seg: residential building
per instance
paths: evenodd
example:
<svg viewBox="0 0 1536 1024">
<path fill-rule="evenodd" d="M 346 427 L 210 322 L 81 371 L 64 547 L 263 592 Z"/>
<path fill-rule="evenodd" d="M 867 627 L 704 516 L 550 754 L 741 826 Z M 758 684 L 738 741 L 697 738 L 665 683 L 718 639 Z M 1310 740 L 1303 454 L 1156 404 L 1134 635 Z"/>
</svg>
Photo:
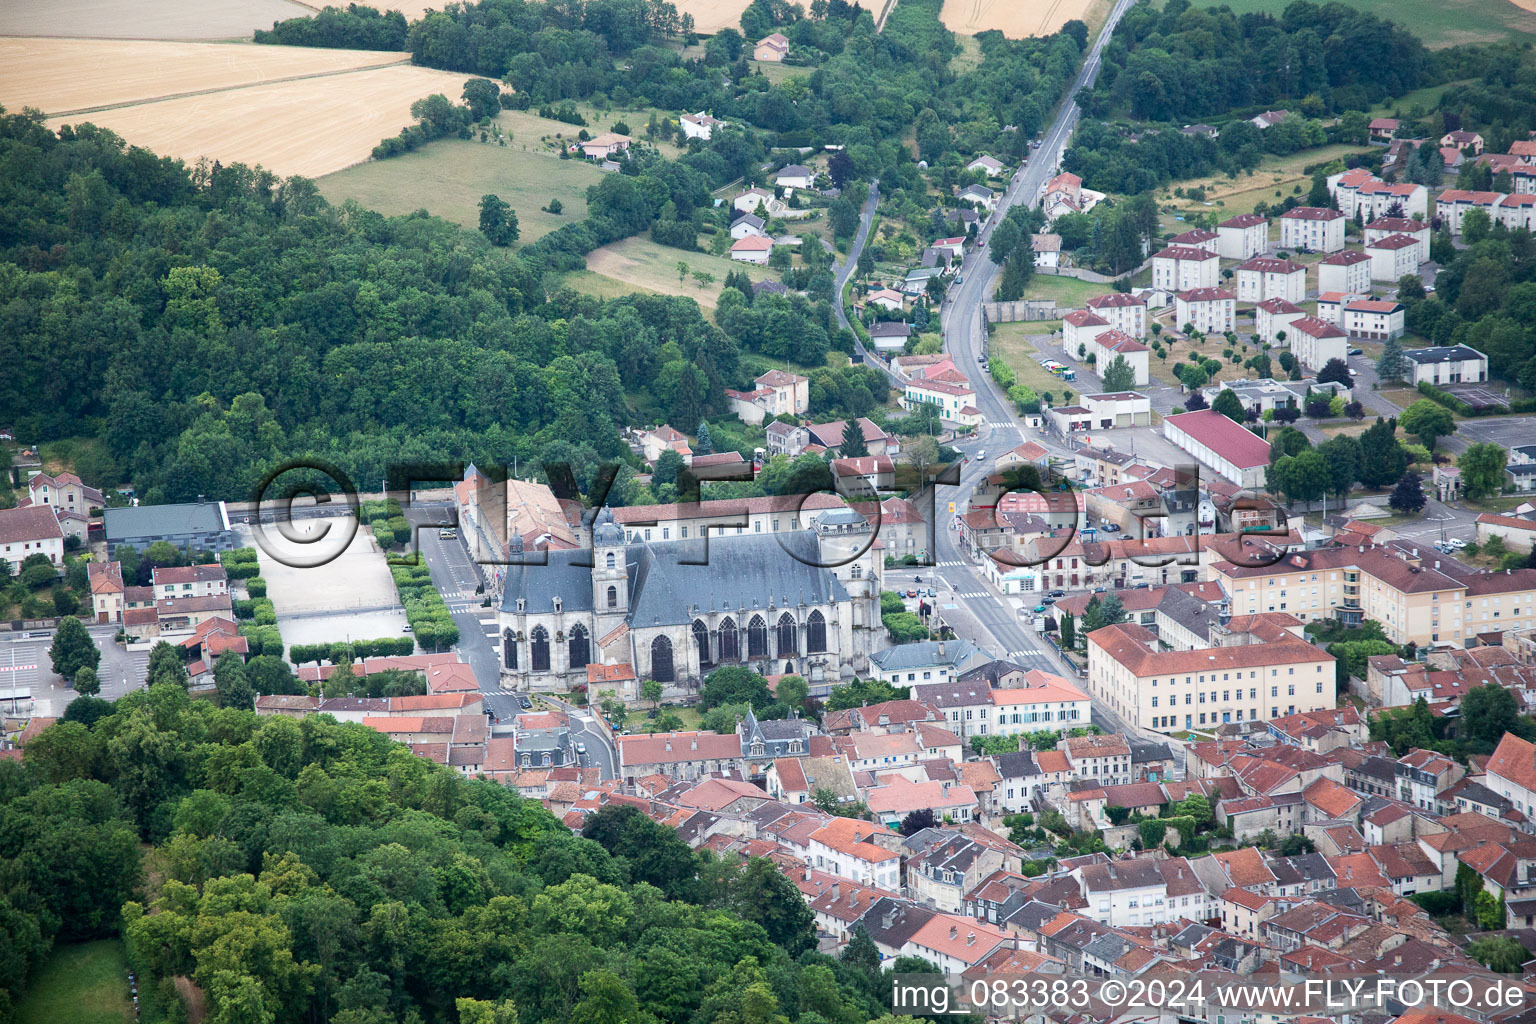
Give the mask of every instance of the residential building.
<svg viewBox="0 0 1536 1024">
<path fill-rule="evenodd" d="M 1134 337 L 1116 329 L 1110 329 L 1094 337 L 1086 346 L 1088 356 L 1094 360 L 1097 371 L 1101 374 L 1118 357 L 1123 357 L 1133 372 L 1135 386 L 1146 386 L 1150 381 L 1149 359 L 1150 349 Z"/>
<path fill-rule="evenodd" d="M 1437 385 L 1486 381 L 1488 377 L 1488 360 L 1486 355 L 1465 345 L 1457 345 L 1403 350 L 1403 354 L 1412 365 L 1411 383 L 1415 385 L 1422 383 Z"/>
<path fill-rule="evenodd" d="M 811 169 L 803 165 L 791 164 L 780 169 L 775 175 L 774 182 L 777 187 L 785 189 L 787 194 L 790 189 L 810 189 L 814 187 L 815 174 Z"/>
<path fill-rule="evenodd" d="M 710 140 L 715 129 L 726 127 L 726 122 L 720 121 L 705 112 L 701 111 L 693 114 L 684 113 L 679 119 L 679 124 L 685 138 L 690 139 L 696 138 L 706 141 Z"/>
<path fill-rule="evenodd" d="M 748 235 L 737 240 L 730 247 L 729 253 L 731 260 L 758 265 L 766 265 L 774 247 L 774 240 L 760 235 Z"/>
<path fill-rule="evenodd" d="M 1182 330 L 1188 325 L 1205 335 L 1220 334 L 1235 328 L 1236 295 L 1232 291 L 1218 287 L 1204 287 L 1177 292 L 1175 299 L 1175 324 Z"/>
<path fill-rule="evenodd" d="M 860 417 L 857 422 L 869 452 L 873 455 L 884 454 L 894 456 L 900 452 L 900 439 L 886 433 L 882 428 L 866 417 Z M 809 425 L 807 429 L 811 442 L 829 450 L 839 448 L 842 442 L 846 421 L 838 420 Z M 902 357 L 894 361 L 899 363 Z"/>
<path fill-rule="evenodd" d="M 1292 321 L 1288 330 L 1288 343 L 1300 366 L 1316 374 L 1332 359 L 1347 359 L 1348 347 L 1348 337 L 1345 331 L 1338 326 L 1314 316 L 1302 316 Z M 1348 322 L 1350 307 L 1346 307 L 1345 316 Z"/>
<path fill-rule="evenodd" d="M 1031 245 L 1034 256 L 1034 263 L 1037 268 L 1048 269 L 1055 269 L 1061 266 L 1061 235 L 1050 233 L 1038 233 L 1031 236 Z"/>
<path fill-rule="evenodd" d="M 744 213 L 737 216 L 732 222 L 729 233 L 732 239 L 738 240 L 749 237 L 766 237 L 765 221 L 753 213 Z"/>
<path fill-rule="evenodd" d="M 1080 349 L 1086 350 L 1087 344 L 1099 335 L 1111 329 L 1109 321 L 1089 308 L 1070 312 L 1063 319 L 1062 332 L 1064 352 L 1071 357 L 1076 357 Z"/>
<path fill-rule="evenodd" d="M 1152 287 L 1172 291 L 1200 288 L 1215 288 L 1219 283 L 1220 256 L 1208 249 L 1171 245 L 1154 254 L 1152 258 Z"/>
<path fill-rule="evenodd" d="M 1370 280 L 1395 284 L 1403 277 L 1417 272 L 1420 241 L 1409 234 L 1395 234 L 1366 244 Z M 1368 292 L 1369 286 L 1361 287 L 1338 288 L 1329 290 Z"/>
<path fill-rule="evenodd" d="M 1504 198 L 1504 193 L 1450 189 L 1440 194 L 1436 201 L 1436 214 L 1441 220 L 1444 227 L 1454 235 L 1460 235 L 1462 228 L 1462 219 L 1469 210 L 1478 209 L 1488 215 L 1490 224 L 1494 222 L 1499 202 Z"/>
<path fill-rule="evenodd" d="M 692 731 L 615 736 L 618 753 L 618 773 L 621 779 L 631 782 L 643 776 L 657 774 L 685 780 L 698 779 L 717 772 L 740 770 L 742 758 L 741 737 L 735 733 L 724 734 L 702 731 Z"/>
<path fill-rule="evenodd" d="M 70 472 L 62 472 L 56 475 L 37 473 L 27 480 L 30 502 L 34 504 L 51 506 L 57 510 L 87 514 L 105 507 L 106 503 L 101 491 L 84 484 L 80 477 Z"/>
<path fill-rule="evenodd" d="M 64 552 L 63 534 L 53 508 L 45 505 L 30 505 L 11 509 L 0 509 L 0 559 L 4 560 L 11 575 L 19 575 L 21 563 L 29 557 L 40 554 L 46 556 L 52 565 L 62 568 Z"/>
<path fill-rule="evenodd" d="M 955 383 L 920 379 L 908 381 L 900 401 L 903 408 L 912 411 L 922 404 L 934 405 L 942 420 L 966 426 L 980 425 L 981 415 L 975 404 L 975 392 L 970 386 Z"/>
<path fill-rule="evenodd" d="M 981 171 L 991 177 L 1000 176 L 1006 168 L 1002 162 L 987 154 L 983 154 L 970 162 L 965 169 L 969 171 Z"/>
<path fill-rule="evenodd" d="M 1086 415 L 1083 421 L 1089 425 L 1087 429 L 1107 429 L 1149 425 L 1151 412 L 1149 396 L 1137 392 L 1101 393 L 1081 396 L 1081 408 Z"/>
<path fill-rule="evenodd" d="M 782 33 L 774 32 L 760 40 L 754 45 L 753 59 L 757 61 L 772 62 L 782 62 L 787 54 L 790 44 L 788 39 Z"/>
<path fill-rule="evenodd" d="M 125 587 L 119 562 L 93 562 L 87 564 L 92 603 L 93 620 L 99 624 L 121 622 L 125 604 Z"/>
<path fill-rule="evenodd" d="M 986 186 L 975 184 L 971 184 L 960 190 L 957 198 L 962 201 L 967 201 L 989 212 L 997 208 L 998 194 Z"/>
<path fill-rule="evenodd" d="M 1346 216 L 1338 210 L 1316 207 L 1295 207 L 1280 216 L 1281 234 L 1280 244 L 1282 248 L 1303 249 L 1331 254 L 1344 248 Z"/>
<path fill-rule="evenodd" d="M 765 428 L 766 442 L 766 450 L 770 456 L 781 454 L 796 456 L 802 453 L 810 441 L 809 431 L 805 426 L 791 424 L 776 420 Z"/>
<path fill-rule="evenodd" d="M 142 551 L 158 541 L 166 541 L 176 547 L 207 551 L 226 551 L 235 547 L 226 505 L 221 501 L 152 506 L 148 505 L 104 509 L 103 516 L 109 557 L 115 557 L 119 548 L 125 545 Z"/>
<path fill-rule="evenodd" d="M 1107 321 L 1112 328 L 1138 339 L 1144 339 L 1148 333 L 1147 302 L 1129 293 L 1112 292 L 1086 300 L 1086 308 Z"/>
<path fill-rule="evenodd" d="M 1400 337 L 1404 332 L 1405 308 L 1399 303 L 1389 300 L 1358 299 L 1345 304 L 1343 309 L 1344 329 L 1350 337 L 1377 340 L 1384 340 L 1390 337 Z"/>
<path fill-rule="evenodd" d="M 628 149 L 631 139 L 627 136 L 610 132 L 598 135 L 587 141 L 578 143 L 575 148 L 588 160 L 599 161 L 609 160 Z"/>
<path fill-rule="evenodd" d="M 1168 241 L 1168 246 L 1198 248 L 1219 254 L 1219 233 L 1201 228 L 1194 228 L 1171 237 Z"/>
<path fill-rule="evenodd" d="M 1369 140 L 1372 144 L 1385 145 L 1391 141 L 1400 124 L 1399 119 L 1383 117 L 1378 117 L 1371 120 L 1369 124 Z"/>
<path fill-rule="evenodd" d="M 1414 257 L 1417 263 L 1429 262 L 1430 256 L 1431 229 L 1425 221 L 1403 217 L 1381 217 L 1366 223 L 1363 236 L 1366 246 L 1391 236 L 1401 234 L 1413 237 L 1418 244 Z"/>
<path fill-rule="evenodd" d="M 1224 478 L 1243 488 L 1263 488 L 1268 467 L 1269 443 L 1222 414 L 1207 409 L 1168 416 L 1163 421 L 1163 435 Z"/>
<path fill-rule="evenodd" d="M 1374 264 L 1372 254 L 1358 250 L 1345 249 L 1325 256 L 1318 264 L 1318 290 L 1324 292 L 1334 291 L 1352 293 L 1369 293 Z"/>
<path fill-rule="evenodd" d="M 662 424 L 641 434 L 639 440 L 641 455 L 647 464 L 654 465 L 666 451 L 672 451 L 682 458 L 685 464 L 691 461 L 693 453 L 686 435 L 667 424 Z"/>
<path fill-rule="evenodd" d="M 223 566 L 216 564 L 156 567 L 152 571 L 152 586 L 155 600 L 159 601 L 195 597 L 208 597 L 229 594 L 227 573 Z"/>
<path fill-rule="evenodd" d="M 876 677 L 895 686 L 908 686 L 920 683 L 942 683 L 953 679 L 985 659 L 985 653 L 966 640 L 956 639 L 900 644 L 871 654 L 871 665 Z"/>
<path fill-rule="evenodd" d="M 775 197 L 772 191 L 759 187 L 754 187 L 747 190 L 733 200 L 733 208 L 736 212 L 756 214 L 760 208 L 769 216 L 777 216 L 786 209 L 782 201 Z"/>
<path fill-rule="evenodd" d="M 1207 565 L 1207 579 L 1220 583 L 1229 595 L 1233 616 L 1283 610 L 1303 620 L 1336 619 L 1350 625 L 1369 618 L 1381 623 L 1388 640 L 1398 644 L 1412 642 L 1421 647 L 1457 647 L 1476 642 L 1477 634 L 1491 629 L 1516 630 L 1536 624 L 1536 570 L 1466 574 L 1464 566 L 1439 558 L 1426 546 L 1422 549 L 1400 543 L 1396 546 L 1350 546 L 1291 552 L 1271 565 L 1238 566 L 1223 560 Z M 1431 557 L 1418 558 L 1415 551 Z"/>
<path fill-rule="evenodd" d="M 1261 130 L 1274 126 L 1290 115 L 1288 111 L 1279 110 L 1275 111 L 1265 111 L 1249 119 L 1250 123 Z"/>
<path fill-rule="evenodd" d="M 1187 651 L 1160 651 L 1156 636 L 1141 626 L 1123 623 L 1097 630 L 1087 636 L 1089 686 L 1093 696 L 1105 702 L 1136 729 L 1169 731 L 1245 722 L 1260 722 L 1286 715 L 1331 708 L 1334 704 L 1334 657 L 1300 639 Z"/>
<path fill-rule="evenodd" d="M 1251 213 L 1233 217 L 1219 223 L 1217 227 L 1218 241 L 1217 250 L 1223 259 L 1246 260 L 1265 252 L 1268 247 L 1269 223 L 1266 217 Z"/>
<path fill-rule="evenodd" d="M 1454 147 L 1460 150 L 1471 149 L 1471 155 L 1476 156 L 1483 152 L 1484 140 L 1480 134 L 1463 130 L 1455 130 L 1445 134 L 1440 140 L 1440 147 Z"/>
<path fill-rule="evenodd" d="M 1389 183 L 1374 178 L 1361 183 L 1355 193 L 1353 208 L 1346 215 L 1364 221 L 1383 216 L 1428 217 L 1428 191 L 1425 186 L 1409 182 Z"/>
<path fill-rule="evenodd" d="M 1261 256 L 1249 259 L 1236 268 L 1237 296 L 1239 301 L 1256 303 L 1267 299 L 1276 298 L 1299 304 L 1305 300 L 1307 289 L 1305 266 L 1289 260 Z"/>
<path fill-rule="evenodd" d="M 1502 224 L 1511 231 L 1521 229 L 1529 231 L 1536 225 L 1536 196 L 1528 192 L 1509 195 L 1501 199 L 1495 210 L 1495 222 Z"/>
<path fill-rule="evenodd" d="M 1508 732 L 1503 737 L 1487 764 L 1483 784 L 1495 794 L 1510 801 L 1516 810 L 1528 818 L 1536 814 L 1536 745 Z"/>
<path fill-rule="evenodd" d="M 1065 754 L 1077 778 L 1088 780 L 1100 786 L 1128 786 L 1135 780 L 1130 746 L 1126 738 L 1112 733 L 1087 736 L 1068 736 L 1059 741 L 1058 747 Z"/>
<path fill-rule="evenodd" d="M 1288 342 L 1291 334 L 1291 325 L 1297 320 L 1307 315 L 1303 308 L 1288 300 L 1281 298 L 1271 298 L 1256 302 L 1254 309 L 1255 332 L 1261 340 L 1274 345 L 1280 345 Z"/>
<path fill-rule="evenodd" d="M 902 947 L 902 955 L 920 957 L 932 963 L 948 976 L 960 975 L 999 951 L 1013 948 L 1014 940 L 1011 935 L 974 918 L 950 914 L 938 914 L 921 926 Z"/>
<path fill-rule="evenodd" d="M 811 834 L 808 839 L 808 861 L 812 867 L 863 885 L 870 885 L 894 892 L 900 891 L 900 834 L 879 824 L 848 818 L 836 817 Z"/>
<path fill-rule="evenodd" d="M 913 334 L 911 325 L 898 321 L 883 321 L 869 325 L 868 332 L 876 352 L 899 352 L 904 351 L 908 338 Z"/>
</svg>

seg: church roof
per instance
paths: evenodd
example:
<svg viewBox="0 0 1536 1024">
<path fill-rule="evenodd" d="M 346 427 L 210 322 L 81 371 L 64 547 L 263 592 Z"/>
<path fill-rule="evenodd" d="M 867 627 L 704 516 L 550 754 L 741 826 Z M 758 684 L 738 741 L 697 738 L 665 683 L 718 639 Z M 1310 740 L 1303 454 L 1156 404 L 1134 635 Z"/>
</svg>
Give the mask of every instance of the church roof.
<svg viewBox="0 0 1536 1024">
<path fill-rule="evenodd" d="M 745 609 L 747 622 L 753 609 L 763 611 L 766 625 L 773 625 L 766 608 L 839 603 L 850 598 L 830 569 L 819 567 L 820 550 L 816 534 L 804 530 L 760 535 L 725 536 L 700 539 L 659 542 L 634 541 L 624 549 L 629 590 L 628 624 L 635 628 L 686 623 L 702 612 Z M 594 611 L 592 575 L 590 550 L 537 552 L 526 564 L 508 566 L 502 609 L 515 612 L 517 599 L 524 599 L 527 614 L 551 613 L 556 596 L 564 611 Z"/>
</svg>

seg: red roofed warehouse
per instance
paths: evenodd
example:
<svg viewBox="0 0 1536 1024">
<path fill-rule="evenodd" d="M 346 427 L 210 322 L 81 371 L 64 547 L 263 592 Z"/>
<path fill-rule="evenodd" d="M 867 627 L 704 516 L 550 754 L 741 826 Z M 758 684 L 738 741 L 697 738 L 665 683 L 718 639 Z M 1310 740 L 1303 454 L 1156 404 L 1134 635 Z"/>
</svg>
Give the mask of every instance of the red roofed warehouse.
<svg viewBox="0 0 1536 1024">
<path fill-rule="evenodd" d="M 1225 478 L 1240 487 L 1263 488 L 1268 466 L 1269 443 L 1224 415 L 1208 409 L 1169 416 L 1164 421 L 1164 436 Z"/>
</svg>

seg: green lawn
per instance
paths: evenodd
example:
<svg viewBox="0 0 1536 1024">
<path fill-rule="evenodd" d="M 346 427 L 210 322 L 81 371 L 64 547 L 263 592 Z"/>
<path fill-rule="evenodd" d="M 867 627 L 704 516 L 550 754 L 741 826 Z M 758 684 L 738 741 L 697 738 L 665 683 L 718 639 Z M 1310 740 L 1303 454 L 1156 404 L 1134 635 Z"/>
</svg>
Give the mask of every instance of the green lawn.
<svg viewBox="0 0 1536 1024">
<path fill-rule="evenodd" d="M 509 204 L 518 215 L 521 243 L 527 244 L 566 224 L 580 221 L 586 217 L 586 189 L 600 180 L 604 172 L 582 160 L 564 160 L 538 149 L 536 140 L 523 140 L 515 135 L 506 147 L 475 141 L 446 140 L 432 143 L 417 151 L 381 161 L 369 161 L 318 179 L 319 190 L 334 204 L 353 197 L 363 205 L 389 215 L 403 215 L 422 209 L 473 230 L 478 226 L 478 206 L 481 196 L 492 192 Z M 540 212 L 555 197 L 564 206 L 559 216 Z"/>
<path fill-rule="evenodd" d="M 1081 280 L 1077 278 L 1036 273 L 1031 279 L 1025 290 L 1024 299 L 1054 299 L 1061 308 L 1082 308 L 1089 298 L 1108 293 L 1113 290 L 1110 285 Z"/>
<path fill-rule="evenodd" d="M 614 285 L 595 282 L 589 277 L 568 277 L 566 283 L 581 290 L 587 290 L 586 285 L 597 285 L 601 289 L 619 287 L 689 297 L 706 306 L 714 305 L 723 287 L 724 277 L 733 270 L 745 270 L 753 280 L 777 279 L 777 273 L 766 267 L 749 265 L 703 252 L 689 252 L 656 243 L 645 236 L 634 236 L 595 250 L 586 257 L 589 273 L 611 280 Z M 713 274 L 713 281 L 702 287 L 691 275 L 696 272 Z M 680 262 L 688 264 L 689 272 L 680 282 L 677 266 Z"/>
<path fill-rule="evenodd" d="M 1049 392 L 1059 399 L 1064 389 L 1078 394 L 1079 381 L 1064 381 L 1051 374 L 1038 361 L 1046 356 L 1035 347 L 1034 338 L 1060 330 L 1060 321 L 1022 321 L 999 324 L 990 338 L 989 353 L 993 359 L 1001 358 L 1016 374 L 1018 381 L 1032 387 L 1038 395 Z M 1051 339 L 1046 348 L 1057 348 L 1052 355 L 1060 361 L 1059 339 Z"/>
<path fill-rule="evenodd" d="M 64 945 L 57 948 L 40 970 L 15 1011 L 17 1024 L 122 1024 L 135 1020 L 126 976 L 127 964 L 123 944 L 118 940 L 101 940 L 75 945 Z M 141 985 L 140 998 L 145 999 L 145 986 Z M 153 1019 L 146 1013 L 145 1022 Z"/>
<path fill-rule="evenodd" d="M 1470 42 L 1521 41 L 1536 41 L 1536 14 L 1523 10 L 1507 0 L 1350 0 L 1350 6 L 1396 22 L 1416 34 L 1430 47 L 1446 47 Z M 1224 0 L 1235 13 L 1263 12 L 1279 16 L 1291 0 Z"/>
</svg>

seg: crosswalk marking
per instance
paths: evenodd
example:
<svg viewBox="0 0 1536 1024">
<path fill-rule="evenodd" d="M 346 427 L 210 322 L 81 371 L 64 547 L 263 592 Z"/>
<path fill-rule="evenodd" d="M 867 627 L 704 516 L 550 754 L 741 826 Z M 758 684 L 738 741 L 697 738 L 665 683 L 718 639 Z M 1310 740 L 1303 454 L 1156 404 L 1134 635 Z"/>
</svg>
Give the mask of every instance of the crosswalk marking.
<svg viewBox="0 0 1536 1024">
<path fill-rule="evenodd" d="M 971 599 L 981 599 L 989 597 L 988 593 L 977 591 L 979 592 L 958 592 L 957 596 L 962 598 Z"/>
<path fill-rule="evenodd" d="M 942 561 L 935 563 L 939 567 L 960 567 L 963 563 L 957 560 L 953 561 Z"/>
</svg>

